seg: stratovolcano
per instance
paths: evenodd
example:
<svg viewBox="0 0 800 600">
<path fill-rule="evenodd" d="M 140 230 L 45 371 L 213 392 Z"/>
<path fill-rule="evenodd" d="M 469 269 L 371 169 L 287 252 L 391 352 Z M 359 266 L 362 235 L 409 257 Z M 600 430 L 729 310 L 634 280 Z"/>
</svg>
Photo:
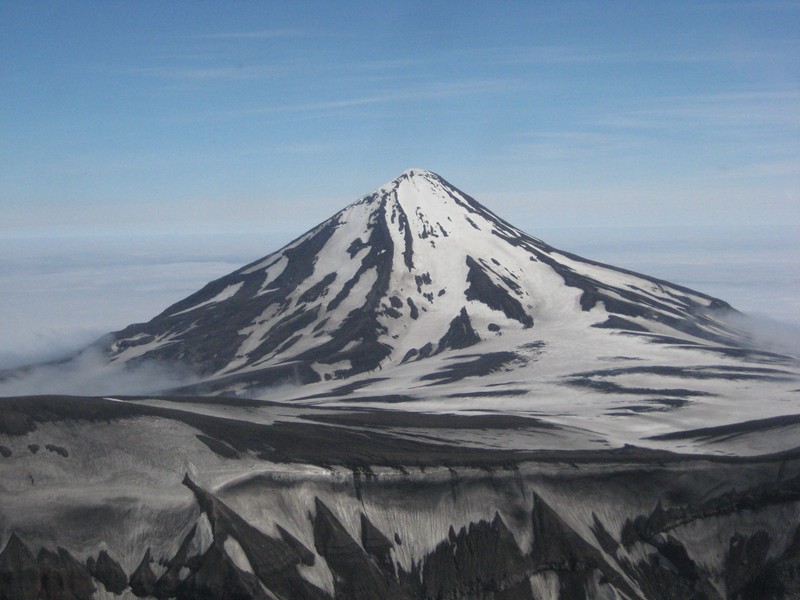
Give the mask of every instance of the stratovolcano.
<svg viewBox="0 0 800 600">
<path fill-rule="evenodd" d="M 379 369 L 383 371 L 469 348 L 476 353 L 493 352 L 499 340 L 506 351 L 536 343 L 539 356 L 554 335 L 574 348 L 563 348 L 558 352 L 583 355 L 579 345 L 605 346 L 606 355 L 620 331 L 650 340 L 671 337 L 691 345 L 737 346 L 743 343 L 724 321 L 731 309 L 725 302 L 667 282 L 598 263 L 556 249 L 520 231 L 432 172 L 412 169 L 332 216 L 283 248 L 209 284 L 144 324 L 135 324 L 115 334 L 106 350 L 111 361 L 133 363 L 151 359 L 188 366 L 202 376 L 208 390 L 241 393 L 250 388 L 289 381 L 304 383 L 346 379 Z"/>
</svg>

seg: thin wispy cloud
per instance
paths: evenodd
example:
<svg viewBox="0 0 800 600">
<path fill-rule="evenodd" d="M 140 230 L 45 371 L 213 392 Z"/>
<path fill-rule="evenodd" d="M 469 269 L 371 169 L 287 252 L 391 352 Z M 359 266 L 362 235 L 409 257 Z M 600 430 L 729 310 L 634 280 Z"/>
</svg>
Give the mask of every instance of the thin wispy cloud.
<svg viewBox="0 0 800 600">
<path fill-rule="evenodd" d="M 309 34 L 307 31 L 300 29 L 277 29 L 275 30 L 232 31 L 203 34 L 192 36 L 193 39 L 214 40 L 263 40 L 302 37 Z"/>
<path fill-rule="evenodd" d="M 534 131 L 519 136 L 521 143 L 536 143 L 540 142 L 562 144 L 572 146 L 603 147 L 628 147 L 635 144 L 635 138 L 617 133 L 591 131 L 583 130 L 563 130 L 561 131 Z"/>
<path fill-rule="evenodd" d="M 262 114 L 283 113 L 304 113 L 332 111 L 374 105 L 397 104 L 427 100 L 440 100 L 467 95 L 487 94 L 505 92 L 509 91 L 515 84 L 512 80 L 502 79 L 445 82 L 432 82 L 411 87 L 387 90 L 371 94 L 307 103 L 274 105 L 248 108 L 220 113 L 211 113 L 206 116 L 222 116 L 235 118 Z"/>
<path fill-rule="evenodd" d="M 204 66 L 198 67 L 176 66 L 143 67 L 127 69 L 127 73 L 149 77 L 187 81 L 254 80 L 269 78 L 284 75 L 290 70 L 290 66 L 285 64 L 236 64 L 224 66 Z"/>
<path fill-rule="evenodd" d="M 296 58 L 252 63 L 252 58 L 244 59 L 226 49 L 215 52 L 175 53 L 159 58 L 157 65 L 104 69 L 106 73 L 116 73 L 183 82 L 213 82 L 226 80 L 253 81 L 278 77 L 299 76 L 304 73 L 311 78 L 319 78 L 323 72 L 322 79 L 334 77 L 341 81 L 346 77 L 355 84 L 365 84 L 387 76 L 392 78 L 403 77 L 412 78 L 419 74 L 413 70 L 425 65 L 427 61 L 416 59 L 393 59 L 327 63 Z"/>
<path fill-rule="evenodd" d="M 484 64 L 514 66 L 545 65 L 612 65 L 688 63 L 760 61 L 767 61 L 781 58 L 781 54 L 773 50 L 738 49 L 659 52 L 647 49 L 629 49 L 610 51 L 607 46 L 539 45 L 535 46 L 478 48 L 469 51 L 471 58 Z"/>
<path fill-rule="evenodd" d="M 723 2 L 701 2 L 696 4 L 697 8 L 729 11 L 732 9 L 757 9 L 761 11 L 791 11 L 795 12 L 800 11 L 800 4 L 794 0 L 775 0 L 771 1 L 767 0 L 745 1 L 727 0 Z"/>
<path fill-rule="evenodd" d="M 468 53 L 472 59 L 483 64 L 498 65 L 558 65 L 619 62 L 629 60 L 631 55 L 600 50 L 593 51 L 584 47 L 555 45 L 541 45 L 529 47 L 499 47 L 471 49 Z"/>
<path fill-rule="evenodd" d="M 762 161 L 750 163 L 743 165 L 738 165 L 734 168 L 728 168 L 719 170 L 715 173 L 708 176 L 712 177 L 715 176 L 719 178 L 726 179 L 767 178 L 800 178 L 800 147 L 795 149 L 795 154 L 792 158 L 769 161 Z M 800 200 L 800 192 L 798 192 L 793 200 L 796 201 Z"/>
<path fill-rule="evenodd" d="M 147 64 L 128 67 L 105 69 L 112 72 L 156 78 L 192 81 L 256 80 L 299 72 L 304 64 L 298 59 L 267 60 L 264 55 L 255 52 L 249 44 L 239 44 L 235 42 L 282 40 L 305 37 L 308 33 L 301 29 L 275 29 L 277 30 L 234 31 L 199 34 L 180 39 L 177 48 L 171 48 L 169 52 L 156 53 L 146 57 Z M 214 43 L 210 42 L 232 42 L 228 43 Z"/>
<path fill-rule="evenodd" d="M 418 67 L 425 64 L 432 62 L 432 59 L 407 58 L 395 58 L 391 59 L 356 61 L 331 66 L 337 69 L 344 71 L 372 71 L 399 70 Z"/>
<path fill-rule="evenodd" d="M 606 156 L 611 153 L 629 152 L 642 146 L 643 140 L 639 137 L 619 133 L 579 130 L 569 130 L 567 131 L 539 131 L 527 133 L 510 142 L 506 150 L 493 158 L 493 160 L 526 161 L 540 161 L 587 160 L 599 156 Z"/>
<path fill-rule="evenodd" d="M 757 126 L 800 127 L 800 92 L 792 90 L 709 94 L 662 98 L 648 107 L 631 110 L 615 116 L 602 119 L 601 124 L 609 127 L 649 129 L 706 127 L 710 125 L 720 125 L 733 128 L 741 128 L 747 126 Z"/>
</svg>

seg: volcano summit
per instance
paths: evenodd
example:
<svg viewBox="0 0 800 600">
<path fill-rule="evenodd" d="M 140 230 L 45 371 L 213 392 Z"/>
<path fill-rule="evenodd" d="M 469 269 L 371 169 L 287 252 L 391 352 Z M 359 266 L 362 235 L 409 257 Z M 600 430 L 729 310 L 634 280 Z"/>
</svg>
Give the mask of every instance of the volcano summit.
<svg viewBox="0 0 800 600">
<path fill-rule="evenodd" d="M 154 359 L 183 362 L 232 390 L 238 382 L 267 383 L 280 377 L 291 364 L 305 384 L 323 379 L 344 379 L 373 370 L 419 361 L 448 351 L 470 347 L 483 352 L 482 343 L 507 334 L 504 345 L 537 340 L 540 332 L 564 327 L 563 336 L 592 326 L 685 337 L 694 340 L 732 343 L 732 333 L 711 315 L 710 309 L 729 310 L 727 304 L 681 287 L 591 262 L 556 250 L 518 230 L 433 173 L 411 169 L 387 185 L 351 205 L 280 250 L 211 283 L 197 293 L 171 307 L 147 324 L 135 325 L 117 333 L 109 350 L 113 361 Z"/>
<path fill-rule="evenodd" d="M 31 396 L 0 399 L 0 598 L 432 599 L 772 599 L 796 597 L 800 590 L 800 375 L 796 358 L 759 349 L 736 325 L 742 317 L 723 301 L 671 283 L 574 256 L 521 232 L 432 172 L 413 169 L 351 205 L 273 254 L 220 278 L 150 320 L 104 337 L 85 353 L 99 354 L 108 373 L 127 372 L 153 363 L 197 374 L 194 384 L 139 396 Z"/>
</svg>

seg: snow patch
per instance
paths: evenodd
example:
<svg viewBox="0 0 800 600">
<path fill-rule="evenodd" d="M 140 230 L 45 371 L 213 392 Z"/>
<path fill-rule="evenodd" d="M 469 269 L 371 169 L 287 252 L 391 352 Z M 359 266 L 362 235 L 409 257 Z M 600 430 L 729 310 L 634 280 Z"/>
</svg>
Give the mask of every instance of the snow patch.
<svg viewBox="0 0 800 600">
<path fill-rule="evenodd" d="M 209 305 L 221 302 L 234 296 L 241 288 L 244 284 L 244 282 L 238 282 L 227 287 L 215 296 L 212 298 L 189 308 L 176 312 L 170 314 L 170 316 L 175 316 L 193 311 Z"/>
<path fill-rule="evenodd" d="M 238 568 L 245 572 L 254 573 L 252 566 L 243 549 L 236 539 L 229 535 L 225 540 L 224 545 L 224 550 Z"/>
</svg>

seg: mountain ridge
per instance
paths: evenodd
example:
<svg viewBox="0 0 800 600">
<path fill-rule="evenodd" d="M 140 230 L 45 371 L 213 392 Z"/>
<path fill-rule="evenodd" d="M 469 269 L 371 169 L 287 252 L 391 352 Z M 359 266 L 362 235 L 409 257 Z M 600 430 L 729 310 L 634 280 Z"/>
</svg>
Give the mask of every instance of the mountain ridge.
<svg viewBox="0 0 800 600">
<path fill-rule="evenodd" d="M 546 319 L 571 318 L 560 306 L 568 305 L 587 313 L 601 304 L 608 317 L 588 325 L 653 333 L 678 331 L 703 340 L 733 342 L 735 336 L 724 324 L 709 317 L 709 312 L 733 310 L 725 302 L 687 288 L 586 259 L 556 249 L 519 230 L 432 172 L 411 168 L 386 185 L 352 203 L 283 248 L 208 284 L 196 293 L 166 309 L 148 323 L 133 325 L 115 334 L 108 350 L 111 361 L 134 361 L 153 358 L 186 364 L 205 375 L 226 376 L 262 368 L 265 384 L 284 376 L 289 365 L 304 384 L 326 379 L 340 379 L 474 345 L 505 331 L 533 328 L 539 315 Z M 604 281 L 603 277 L 626 278 L 626 288 Z"/>
</svg>

